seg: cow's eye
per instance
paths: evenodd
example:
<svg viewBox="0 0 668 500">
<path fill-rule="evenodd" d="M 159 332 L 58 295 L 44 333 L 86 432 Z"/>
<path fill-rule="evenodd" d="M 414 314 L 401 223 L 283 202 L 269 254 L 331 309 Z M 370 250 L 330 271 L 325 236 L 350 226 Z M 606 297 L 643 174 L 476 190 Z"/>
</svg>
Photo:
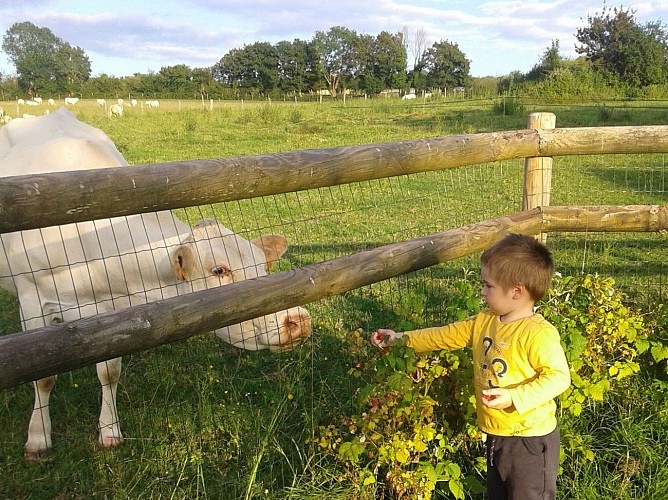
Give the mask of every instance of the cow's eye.
<svg viewBox="0 0 668 500">
<path fill-rule="evenodd" d="M 219 276 L 223 276 L 229 274 L 229 270 L 226 268 L 222 266 L 217 266 L 219 267 L 213 267 L 211 271 L 213 275 Z"/>
</svg>

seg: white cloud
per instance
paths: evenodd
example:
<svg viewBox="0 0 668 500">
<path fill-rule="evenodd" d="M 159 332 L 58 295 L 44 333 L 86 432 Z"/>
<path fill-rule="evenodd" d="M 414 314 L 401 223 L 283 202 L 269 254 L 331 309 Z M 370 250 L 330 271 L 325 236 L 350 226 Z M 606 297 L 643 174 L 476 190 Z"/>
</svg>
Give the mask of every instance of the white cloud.
<svg viewBox="0 0 668 500">
<path fill-rule="evenodd" d="M 382 31 L 396 33 L 407 27 L 410 38 L 420 28 L 426 32 L 429 44 L 442 40 L 455 42 L 472 62 L 472 74 L 477 76 L 506 74 L 514 70 L 529 71 L 553 40 L 559 40 L 563 55 L 574 58 L 575 32 L 586 22 L 587 16 L 602 11 L 602 1 L 538 0 L 381 0 L 374 2 L 360 2 L 356 0 L 297 0 L 289 2 L 274 0 L 199 0 L 157 1 L 115 0 L 111 2 L 92 2 L 88 0 L 2 0 L 0 7 L 0 31 L 4 32 L 15 22 L 29 21 L 41 27 L 47 27 L 68 43 L 81 47 L 91 58 L 94 73 L 105 73 L 120 76 L 146 71 L 147 66 L 156 71 L 163 66 L 185 64 L 194 67 L 210 66 L 231 50 L 252 43 L 299 39 L 310 40 L 317 31 L 326 31 L 333 26 L 341 25 L 358 32 L 375 36 Z M 633 7 L 640 22 L 657 21 L 668 18 L 668 0 L 636 2 Z M 6 72 L 11 69 L 0 54 L 0 71 Z"/>
</svg>

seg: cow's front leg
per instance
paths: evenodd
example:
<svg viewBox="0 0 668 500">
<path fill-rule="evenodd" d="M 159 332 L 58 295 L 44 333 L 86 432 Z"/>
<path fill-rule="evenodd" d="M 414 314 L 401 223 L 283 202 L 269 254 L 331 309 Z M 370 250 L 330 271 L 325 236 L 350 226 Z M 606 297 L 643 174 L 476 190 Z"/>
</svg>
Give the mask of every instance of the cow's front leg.
<svg viewBox="0 0 668 500">
<path fill-rule="evenodd" d="M 102 399 L 98 427 L 99 432 L 98 441 L 100 447 L 105 448 L 118 445 L 123 442 L 123 437 L 121 432 L 117 409 L 116 400 L 117 388 L 121 370 L 121 358 L 116 358 L 108 361 L 101 362 L 96 365 L 98 377 L 100 381 L 102 390 Z"/>
<path fill-rule="evenodd" d="M 55 384 L 56 376 L 51 376 L 33 382 L 35 393 L 35 398 L 34 405 L 28 429 L 28 435 L 24 450 L 24 456 L 26 461 L 36 461 L 43 460 L 46 456 L 46 452 L 52 447 L 51 434 L 51 422 L 49 408 L 49 403 L 50 395 Z"/>
</svg>

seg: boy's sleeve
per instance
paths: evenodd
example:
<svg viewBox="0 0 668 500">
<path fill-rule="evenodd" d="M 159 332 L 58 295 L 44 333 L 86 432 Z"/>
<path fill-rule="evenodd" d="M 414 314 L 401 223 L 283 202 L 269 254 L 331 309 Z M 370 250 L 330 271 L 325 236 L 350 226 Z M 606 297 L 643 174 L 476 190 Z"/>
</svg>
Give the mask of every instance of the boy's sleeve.
<svg viewBox="0 0 668 500">
<path fill-rule="evenodd" d="M 442 350 L 455 350 L 472 345 L 472 338 L 473 326 L 475 322 L 475 317 L 473 317 L 443 326 L 404 332 L 404 337 L 406 345 L 413 348 L 416 352 L 422 352 Z"/>
<path fill-rule="evenodd" d="M 570 384 L 570 369 L 560 342 L 559 334 L 555 328 L 548 328 L 537 333 L 527 349 L 528 361 L 538 375 L 527 384 L 522 384 L 510 390 L 515 408 L 521 414 L 539 406 L 553 399 L 566 390 Z"/>
</svg>

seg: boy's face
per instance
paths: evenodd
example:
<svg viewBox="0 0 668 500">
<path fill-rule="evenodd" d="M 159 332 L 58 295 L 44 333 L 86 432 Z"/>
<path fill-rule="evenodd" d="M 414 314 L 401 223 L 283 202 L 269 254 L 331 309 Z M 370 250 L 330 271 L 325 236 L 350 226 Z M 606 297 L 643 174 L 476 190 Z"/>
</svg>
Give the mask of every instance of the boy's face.
<svg viewBox="0 0 668 500">
<path fill-rule="evenodd" d="M 500 316 L 504 316 L 515 309 L 516 304 L 513 298 L 515 292 L 513 288 L 506 290 L 497 282 L 485 267 L 482 267 L 481 276 L 483 282 L 483 286 L 481 291 L 481 295 L 491 311 Z"/>
</svg>

